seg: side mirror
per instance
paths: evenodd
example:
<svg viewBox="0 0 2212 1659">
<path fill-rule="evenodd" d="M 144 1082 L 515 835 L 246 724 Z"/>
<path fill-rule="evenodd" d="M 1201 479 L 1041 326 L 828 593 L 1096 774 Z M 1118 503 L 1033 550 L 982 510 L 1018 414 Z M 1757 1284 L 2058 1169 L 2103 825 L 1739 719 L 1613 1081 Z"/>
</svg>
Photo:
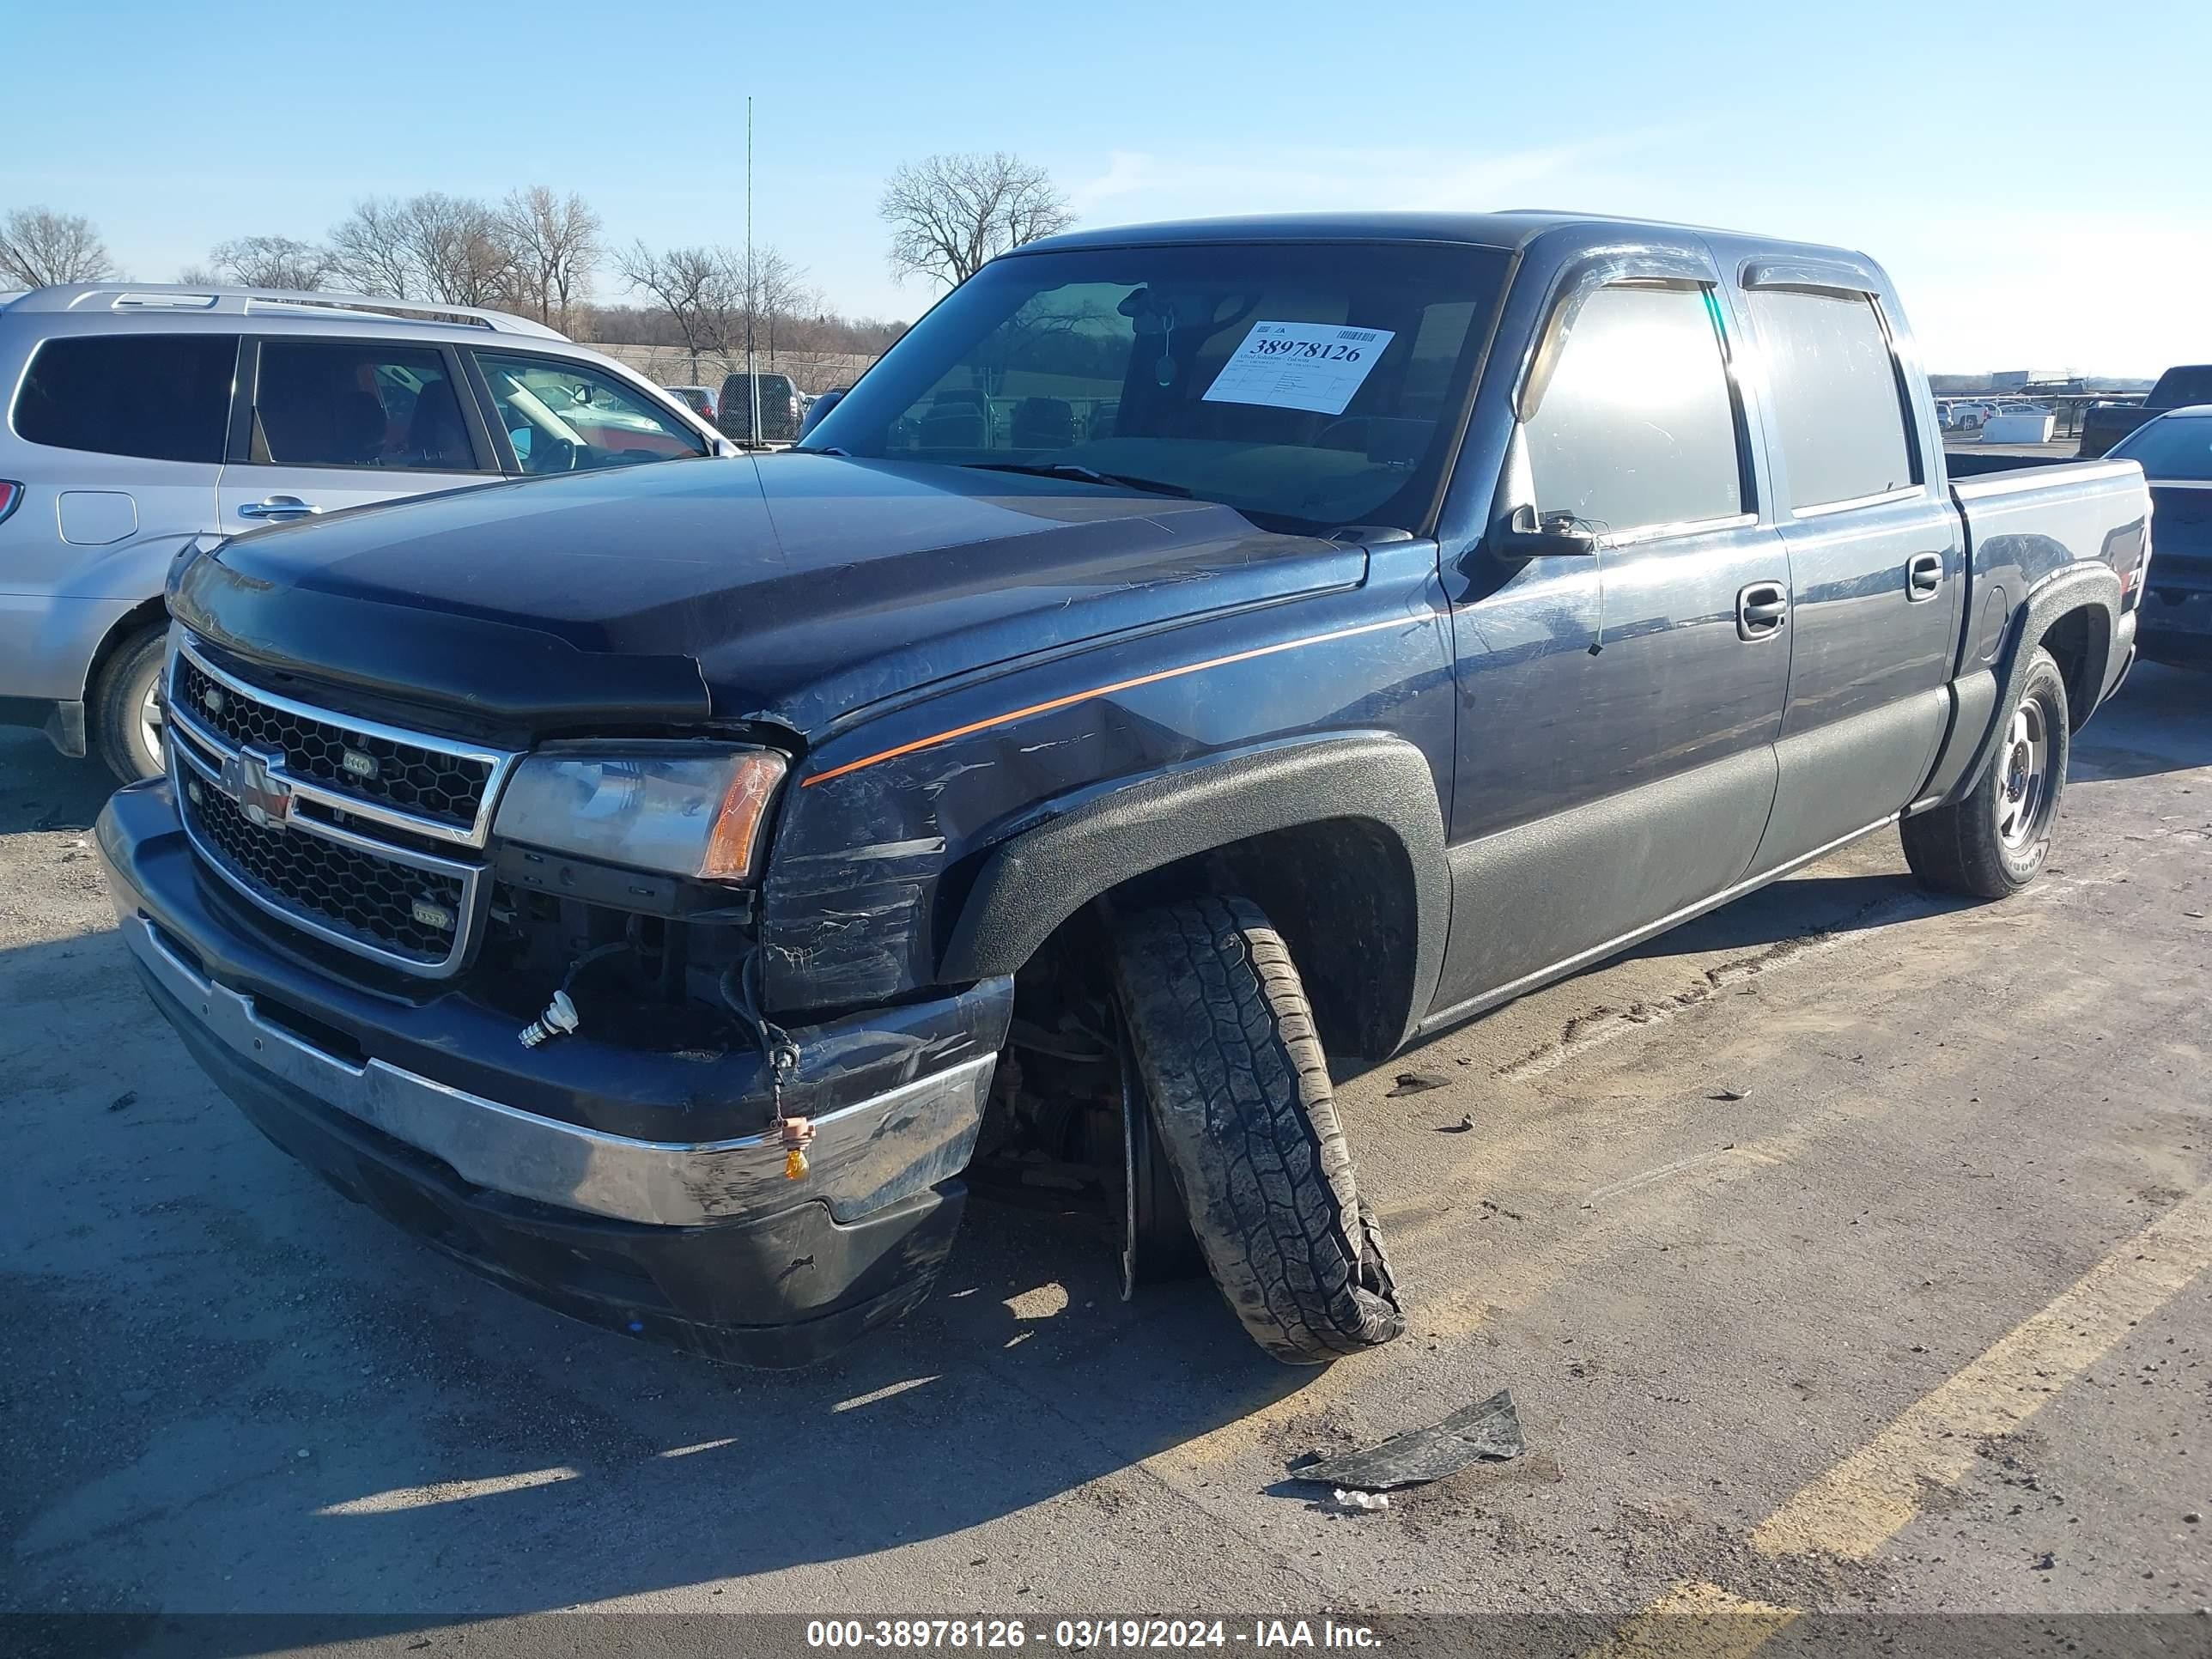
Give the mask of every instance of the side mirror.
<svg viewBox="0 0 2212 1659">
<path fill-rule="evenodd" d="M 844 389 L 824 392 L 817 397 L 807 409 L 798 435 L 802 441 L 845 395 Z"/>
<path fill-rule="evenodd" d="M 1559 511 L 1540 519 L 1535 507 L 1524 504 L 1515 508 L 1505 526 L 1492 535 L 1495 550 L 1501 557 L 1520 559 L 1544 556 L 1594 556 L 1599 544 L 1595 534 L 1571 514 Z"/>
</svg>

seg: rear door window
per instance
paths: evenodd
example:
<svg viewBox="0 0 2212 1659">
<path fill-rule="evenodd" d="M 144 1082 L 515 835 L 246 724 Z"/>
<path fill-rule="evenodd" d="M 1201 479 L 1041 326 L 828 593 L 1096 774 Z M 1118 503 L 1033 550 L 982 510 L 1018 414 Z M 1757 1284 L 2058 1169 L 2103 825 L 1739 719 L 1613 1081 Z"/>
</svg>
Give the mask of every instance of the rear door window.
<svg viewBox="0 0 2212 1659">
<path fill-rule="evenodd" d="M 217 463 L 222 459 L 228 424 L 239 343 L 237 336 L 179 333 L 151 336 L 105 335 L 45 341 L 35 353 L 11 413 L 14 430 L 27 441 L 63 448 L 175 462 Z"/>
<path fill-rule="evenodd" d="M 1607 535 L 1733 518 L 1747 510 L 1737 418 L 1710 290 L 1692 283 L 1609 285 L 1591 295 L 1575 317 L 1539 406 L 1526 425 L 1528 455 L 1540 515 L 1570 514 Z"/>
<path fill-rule="evenodd" d="M 484 469 L 475 452 L 446 356 L 439 349 L 375 342 L 268 339 L 260 347 L 250 457 L 255 462 L 283 465 L 453 472 Z"/>
<path fill-rule="evenodd" d="M 676 416 L 618 379 L 592 367 L 558 360 L 478 350 L 476 359 L 489 386 L 494 409 L 524 474 L 543 475 L 704 454 L 705 444 Z"/>
<path fill-rule="evenodd" d="M 1791 508 L 1799 511 L 1893 493 L 1920 483 L 1905 422 L 1903 383 L 1886 331 L 1870 295 L 1760 288 L 1747 295 L 1765 358 L 1773 420 L 1779 433 Z"/>
</svg>

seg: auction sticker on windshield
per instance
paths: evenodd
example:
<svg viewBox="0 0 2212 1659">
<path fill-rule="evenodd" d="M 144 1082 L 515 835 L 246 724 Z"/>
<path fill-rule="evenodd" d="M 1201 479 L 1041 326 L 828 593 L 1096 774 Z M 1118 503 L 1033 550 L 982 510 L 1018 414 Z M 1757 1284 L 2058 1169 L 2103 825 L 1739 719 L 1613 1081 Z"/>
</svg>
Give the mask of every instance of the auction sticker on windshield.
<svg viewBox="0 0 2212 1659">
<path fill-rule="evenodd" d="M 1340 415 L 1395 337 L 1394 331 L 1317 324 L 1257 321 L 1206 390 L 1202 399 L 1296 409 L 1331 415 Z"/>
</svg>

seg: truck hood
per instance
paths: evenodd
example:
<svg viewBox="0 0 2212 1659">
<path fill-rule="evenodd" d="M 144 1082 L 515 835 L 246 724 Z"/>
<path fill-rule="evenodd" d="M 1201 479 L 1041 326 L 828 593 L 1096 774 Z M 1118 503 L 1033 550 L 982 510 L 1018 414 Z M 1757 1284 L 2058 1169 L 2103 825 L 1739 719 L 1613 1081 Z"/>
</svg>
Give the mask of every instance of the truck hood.
<svg viewBox="0 0 2212 1659">
<path fill-rule="evenodd" d="M 535 731 L 711 719 L 762 719 L 810 733 L 831 719 L 941 679 L 1036 653 L 1224 609 L 1358 584 L 1366 569 L 1360 549 L 1264 531 L 1230 507 L 1066 481 L 942 466 L 792 453 L 670 464 L 493 485 L 364 508 L 242 537 L 186 565 L 174 580 L 171 609 L 192 629 L 235 653 L 287 672 L 410 704 L 468 711 L 478 722 Z"/>
</svg>

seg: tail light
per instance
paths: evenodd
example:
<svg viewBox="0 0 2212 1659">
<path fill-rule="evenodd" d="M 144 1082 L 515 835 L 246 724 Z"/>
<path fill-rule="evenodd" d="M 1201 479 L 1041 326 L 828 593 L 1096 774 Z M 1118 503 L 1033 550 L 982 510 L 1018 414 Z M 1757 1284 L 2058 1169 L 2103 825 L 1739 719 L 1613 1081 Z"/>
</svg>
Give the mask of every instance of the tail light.
<svg viewBox="0 0 2212 1659">
<path fill-rule="evenodd" d="M 25 492 L 23 485 L 19 483 L 0 480 L 0 522 L 4 522 L 19 505 Z"/>
</svg>

